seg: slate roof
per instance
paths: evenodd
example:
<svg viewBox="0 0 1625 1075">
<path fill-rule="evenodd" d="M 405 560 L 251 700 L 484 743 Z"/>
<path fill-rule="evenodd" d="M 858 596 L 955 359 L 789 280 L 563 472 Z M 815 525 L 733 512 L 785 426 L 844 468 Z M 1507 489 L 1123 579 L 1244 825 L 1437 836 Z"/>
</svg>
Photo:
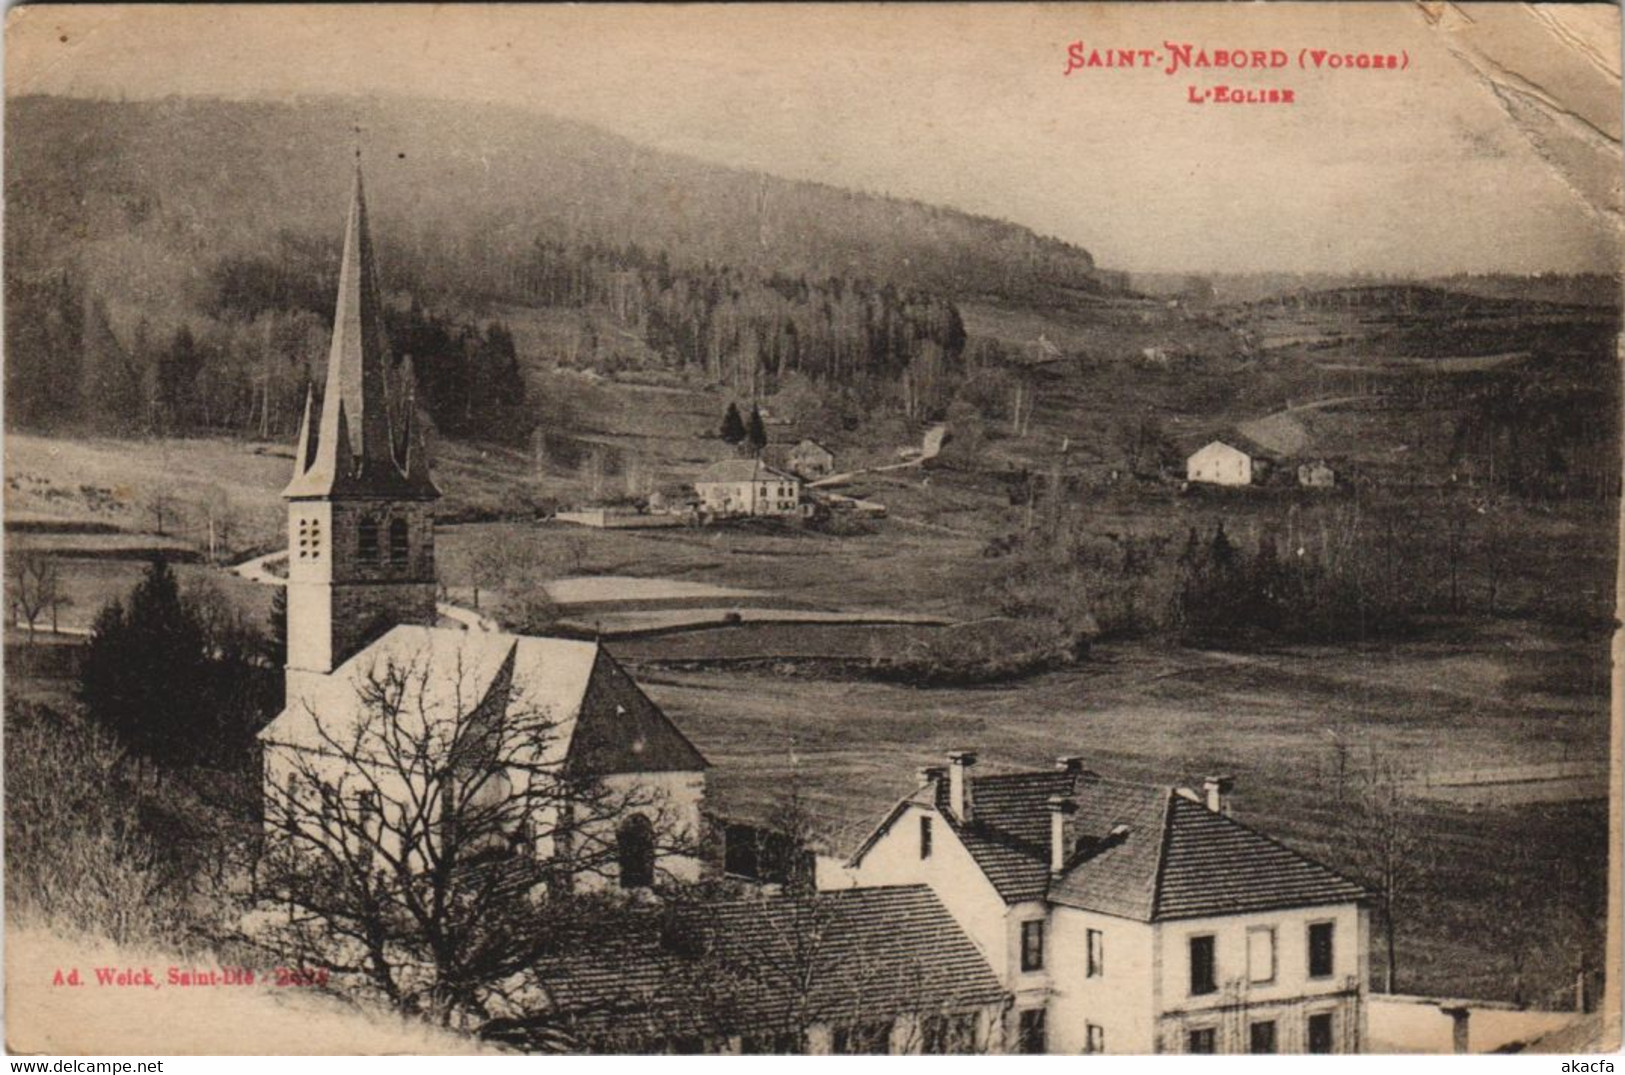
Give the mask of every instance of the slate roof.
<svg viewBox="0 0 1625 1075">
<path fill-rule="evenodd" d="M 363 693 L 377 677 L 392 672 L 400 678 L 401 697 L 390 706 L 397 723 L 418 722 L 405 734 L 420 738 L 486 706 L 500 705 L 504 711 L 546 721 L 550 728 L 541 759 L 546 765 L 561 762 L 600 775 L 631 772 L 702 771 L 709 763 L 599 643 L 416 625 L 398 625 L 315 683 L 304 695 L 289 698 L 285 708 L 259 735 L 261 741 L 318 750 L 325 736 L 349 743 L 364 716 Z"/>
<path fill-rule="evenodd" d="M 643 931 L 632 930 L 590 947 L 545 959 L 536 970 L 547 1000 L 544 1018 L 599 1048 L 635 1049 L 653 1040 L 765 1032 L 816 1023 L 839 1024 L 896 1017 L 908 1013 L 968 1010 L 1000 1002 L 1004 994 L 989 965 L 927 886 L 915 885 L 849 889 L 806 896 L 788 895 L 701 905 L 661 920 L 653 912 Z"/>
<path fill-rule="evenodd" d="M 1156 918 L 1175 918 L 1251 912 L 1294 906 L 1308 906 L 1356 901 L 1366 897 L 1364 889 L 1334 871 L 1237 822 L 1207 810 L 1203 805 L 1177 795 L 1172 801 L 1171 820 L 1158 891 Z"/>
<path fill-rule="evenodd" d="M 294 475 L 282 496 L 289 498 L 372 497 L 431 500 L 441 495 L 429 475 L 426 450 L 413 413 L 412 375 L 409 362 L 398 372 L 392 367 L 367 216 L 364 188 L 358 161 L 355 172 L 351 205 L 347 222 L 326 379 L 319 407 L 312 391 L 308 393 L 295 459 Z"/>
<path fill-rule="evenodd" d="M 796 477 L 774 469 L 758 459 L 730 459 L 711 464 L 695 479 L 695 484 L 741 482 L 757 480 L 766 481 L 770 480 L 799 481 Z"/>
<path fill-rule="evenodd" d="M 972 823 L 955 822 L 949 810 L 947 778 L 910 796 L 854 857 L 859 861 L 906 804 L 931 805 L 956 834 L 996 891 L 1008 904 L 1035 899 L 1142 921 L 1229 914 L 1357 901 L 1368 896 L 1359 885 L 1232 818 L 1212 812 L 1176 788 L 1114 780 L 1083 771 L 1049 770 L 971 777 Z M 1066 824 L 1067 865 L 1059 878 L 1050 875 L 1050 798 L 1068 798 L 1077 808 Z"/>
</svg>

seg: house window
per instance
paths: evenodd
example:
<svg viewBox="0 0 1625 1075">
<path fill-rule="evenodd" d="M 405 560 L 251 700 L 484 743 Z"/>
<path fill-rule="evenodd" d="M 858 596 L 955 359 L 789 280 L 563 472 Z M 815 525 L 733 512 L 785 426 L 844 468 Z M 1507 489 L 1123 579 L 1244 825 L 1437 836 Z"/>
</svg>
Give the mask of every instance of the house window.
<svg viewBox="0 0 1625 1075">
<path fill-rule="evenodd" d="M 1249 1052 L 1253 1054 L 1273 1054 L 1277 1052 L 1277 1037 L 1275 1020 L 1252 1022 L 1249 1028 Z"/>
<path fill-rule="evenodd" d="M 1215 952 L 1215 939 L 1213 935 L 1202 935 L 1189 938 L 1189 957 L 1190 995 L 1210 994 L 1217 991 Z"/>
<path fill-rule="evenodd" d="M 927 1055 L 970 1055 L 976 1051 L 976 1016 L 972 1013 L 941 1013 L 927 1016 L 923 1021 L 921 1051 Z"/>
<path fill-rule="evenodd" d="M 1086 935 L 1086 976 L 1091 978 L 1102 977 L 1104 972 L 1103 955 L 1103 932 L 1095 929 L 1088 929 Z"/>
<path fill-rule="evenodd" d="M 362 563 L 369 564 L 376 564 L 380 559 L 379 528 L 378 522 L 374 519 L 362 519 L 359 525 L 359 558 Z"/>
<path fill-rule="evenodd" d="M 1018 1052 L 1022 1054 L 1043 1054 L 1047 1051 L 1046 1028 L 1046 1010 L 1042 1008 L 1034 1008 L 1021 1011 L 1018 1018 Z"/>
<path fill-rule="evenodd" d="M 389 557 L 394 563 L 405 564 L 409 558 L 409 532 L 407 519 L 401 518 L 395 518 L 390 522 L 389 539 Z"/>
<path fill-rule="evenodd" d="M 1250 927 L 1247 932 L 1247 952 L 1249 981 L 1256 984 L 1274 982 L 1276 975 L 1276 932 L 1274 927 Z"/>
<path fill-rule="evenodd" d="M 933 850 L 932 842 L 933 838 L 932 825 L 932 818 L 928 815 L 922 815 L 919 819 L 919 857 L 923 860 L 930 858 Z"/>
<path fill-rule="evenodd" d="M 653 883 L 655 851 L 653 826 L 649 820 L 640 813 L 626 819 L 619 828 L 617 835 L 617 855 L 621 888 L 626 889 L 651 887 Z"/>
<path fill-rule="evenodd" d="M 1324 978 L 1332 976 L 1334 972 L 1334 922 L 1319 922 L 1308 925 L 1309 976 L 1313 978 Z"/>
<path fill-rule="evenodd" d="M 1193 1054 L 1214 1054 L 1216 1050 L 1216 1033 L 1215 1028 L 1208 1027 L 1189 1030 L 1187 1038 L 1187 1052 Z"/>
<path fill-rule="evenodd" d="M 1307 1021 L 1307 1052 L 1313 1054 L 1330 1054 L 1333 1050 L 1332 1046 L 1333 1036 L 1333 1013 L 1327 1012 L 1310 1015 Z"/>
<path fill-rule="evenodd" d="M 1091 1023 L 1086 1025 L 1085 1053 L 1092 1054 L 1101 1054 L 1105 1052 L 1104 1041 L 1104 1027 Z"/>
<path fill-rule="evenodd" d="M 1044 966 L 1045 923 L 1041 920 L 1022 922 L 1021 929 L 1021 971 L 1026 972 L 1042 971 Z"/>
<path fill-rule="evenodd" d="M 872 1021 L 836 1027 L 833 1032 L 832 1053 L 840 1055 L 880 1055 L 890 1053 L 891 1021 Z"/>
</svg>

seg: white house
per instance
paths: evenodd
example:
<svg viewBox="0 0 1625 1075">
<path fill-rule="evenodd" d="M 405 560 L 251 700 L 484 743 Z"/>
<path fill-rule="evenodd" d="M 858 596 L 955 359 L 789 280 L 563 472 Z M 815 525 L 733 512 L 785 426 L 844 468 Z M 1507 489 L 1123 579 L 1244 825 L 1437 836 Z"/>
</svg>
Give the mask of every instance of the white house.
<svg viewBox="0 0 1625 1075">
<path fill-rule="evenodd" d="M 1014 999 L 1007 1030 L 1018 1051 L 1062 1053 L 1359 1052 L 1364 1046 L 1369 922 L 1362 887 L 1227 816 L 1228 780 L 1210 779 L 1204 797 L 1185 788 L 1117 782 L 1084 770 L 1077 758 L 1063 759 L 1055 770 L 972 777 L 973 753 L 951 754 L 949 767 L 924 771 L 920 788 L 897 805 L 848 863 L 856 885 L 928 884 L 984 954 Z"/>
<path fill-rule="evenodd" d="M 1336 473 L 1332 467 L 1321 460 L 1300 464 L 1297 469 L 1297 479 L 1300 487 L 1324 489 L 1336 487 Z"/>
<path fill-rule="evenodd" d="M 1247 452 L 1222 441 L 1215 440 L 1207 444 L 1189 456 L 1187 462 L 1187 480 L 1191 482 L 1235 486 L 1251 485 L 1259 475 L 1255 475 L 1255 457 Z"/>
<path fill-rule="evenodd" d="M 447 770 L 437 759 L 403 756 L 403 745 L 453 755 L 471 743 L 490 743 L 492 732 L 444 736 L 442 729 L 531 729 L 510 739 L 498 770 L 512 784 L 545 770 L 588 774 L 605 787 L 633 790 L 650 813 L 619 817 L 615 832 L 585 832 L 582 838 L 616 842 L 623 886 L 646 886 L 655 867 L 652 829 L 658 819 L 673 837 L 698 834 L 707 762 L 606 651 L 596 644 L 438 626 L 432 504 L 439 498 L 412 415 L 409 369 L 401 387 L 389 361 L 359 166 L 346 235 L 326 384 L 320 403 L 308 398 L 291 481 L 283 495 L 288 503 L 287 655 L 285 709 L 260 733 L 267 804 L 298 801 L 356 795 L 356 814 L 399 808 L 418 792 L 416 773 Z M 697 872 L 692 862 L 659 863 L 679 875 Z M 519 827 L 551 832 L 550 818 L 536 817 Z"/>
<path fill-rule="evenodd" d="M 731 459 L 712 464 L 693 482 L 704 512 L 716 516 L 793 516 L 801 513 L 801 480 L 794 475 L 781 472 L 756 459 Z"/>
</svg>

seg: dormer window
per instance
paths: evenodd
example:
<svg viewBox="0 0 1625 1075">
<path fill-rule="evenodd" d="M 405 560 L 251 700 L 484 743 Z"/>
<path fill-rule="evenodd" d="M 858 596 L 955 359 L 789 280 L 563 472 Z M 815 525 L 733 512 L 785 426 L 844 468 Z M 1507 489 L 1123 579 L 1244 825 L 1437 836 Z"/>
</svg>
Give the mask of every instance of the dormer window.
<svg viewBox="0 0 1625 1075">
<path fill-rule="evenodd" d="M 359 527 L 359 559 L 364 564 L 378 564 L 380 557 L 380 547 L 379 526 L 377 520 L 368 518 L 361 520 Z"/>
</svg>

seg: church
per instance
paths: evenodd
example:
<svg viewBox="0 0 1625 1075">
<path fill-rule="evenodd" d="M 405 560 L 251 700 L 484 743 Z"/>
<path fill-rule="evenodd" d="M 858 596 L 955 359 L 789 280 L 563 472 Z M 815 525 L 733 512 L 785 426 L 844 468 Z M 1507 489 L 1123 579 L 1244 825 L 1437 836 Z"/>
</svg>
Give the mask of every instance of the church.
<svg viewBox="0 0 1625 1075">
<path fill-rule="evenodd" d="M 431 476 L 414 403 L 410 362 L 391 363 L 358 160 L 348 218 L 324 393 L 307 397 L 291 481 L 282 494 L 288 505 L 287 652 L 285 707 L 261 732 L 268 828 L 272 803 L 311 797 L 310 825 L 321 828 L 331 807 L 355 806 L 382 819 L 424 806 L 426 774 L 465 764 L 469 749 L 500 750 L 499 777 L 480 792 L 550 812 L 550 816 L 513 818 L 513 845 L 537 856 L 581 855 L 583 844 L 598 844 L 607 867 L 592 882 L 644 889 L 660 877 L 695 878 L 707 761 L 598 642 L 522 636 L 443 623 L 437 608 L 433 507 L 441 495 Z M 625 807 L 590 824 L 560 823 L 577 809 L 567 796 L 514 792 L 542 780 L 614 793 Z"/>
</svg>

